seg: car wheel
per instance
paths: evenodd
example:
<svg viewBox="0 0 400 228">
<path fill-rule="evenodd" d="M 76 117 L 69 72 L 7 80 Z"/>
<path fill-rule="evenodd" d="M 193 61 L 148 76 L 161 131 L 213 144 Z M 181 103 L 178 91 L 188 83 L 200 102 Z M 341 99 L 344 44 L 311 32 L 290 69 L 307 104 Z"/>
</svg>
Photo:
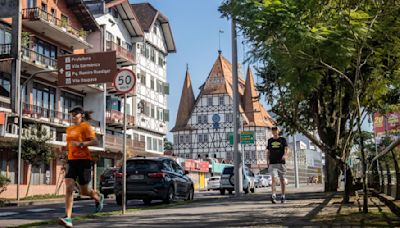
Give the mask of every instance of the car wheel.
<svg viewBox="0 0 400 228">
<path fill-rule="evenodd" d="M 248 186 L 245 190 L 244 188 L 244 193 L 247 194 L 249 193 L 249 188 Z"/>
<path fill-rule="evenodd" d="M 232 195 L 233 191 L 232 190 L 228 190 L 229 195 Z"/>
<path fill-rule="evenodd" d="M 187 194 L 186 200 L 193 200 L 194 196 L 194 190 L 192 186 L 191 185 L 189 192 Z"/>
<path fill-rule="evenodd" d="M 152 200 L 150 199 L 143 199 L 144 204 L 146 205 L 150 205 Z"/>
<path fill-rule="evenodd" d="M 116 195 L 116 201 L 117 205 L 121 206 L 122 204 L 122 195 Z"/>
<path fill-rule="evenodd" d="M 175 194 L 173 186 L 171 186 L 173 185 L 169 186 L 167 193 L 167 194 L 163 200 L 163 202 L 168 204 L 168 203 L 172 202 L 175 198 Z"/>
<path fill-rule="evenodd" d="M 221 195 L 225 195 L 225 189 L 220 189 L 220 193 Z"/>
<path fill-rule="evenodd" d="M 255 192 L 255 188 L 251 188 L 250 190 L 252 194 L 253 193 Z"/>
</svg>

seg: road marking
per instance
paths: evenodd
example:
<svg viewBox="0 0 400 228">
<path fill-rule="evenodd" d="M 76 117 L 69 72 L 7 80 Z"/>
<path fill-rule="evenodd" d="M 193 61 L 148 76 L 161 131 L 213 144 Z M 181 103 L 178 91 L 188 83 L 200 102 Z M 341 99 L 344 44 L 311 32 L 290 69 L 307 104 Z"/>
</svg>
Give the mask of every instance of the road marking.
<svg viewBox="0 0 400 228">
<path fill-rule="evenodd" d="M 26 211 L 31 212 L 40 212 L 51 211 L 55 209 L 47 208 L 39 208 L 37 209 L 30 209 Z"/>
<path fill-rule="evenodd" d="M 14 215 L 18 214 L 18 212 L 0 212 L 0 217 Z"/>
</svg>

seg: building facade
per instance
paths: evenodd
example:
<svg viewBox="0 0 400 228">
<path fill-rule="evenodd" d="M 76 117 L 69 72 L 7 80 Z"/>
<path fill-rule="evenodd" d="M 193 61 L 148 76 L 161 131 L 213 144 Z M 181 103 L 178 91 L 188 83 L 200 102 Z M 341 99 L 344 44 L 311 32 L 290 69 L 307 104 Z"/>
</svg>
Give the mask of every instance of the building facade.
<svg viewBox="0 0 400 228">
<path fill-rule="evenodd" d="M 176 48 L 172 32 L 168 18 L 164 16 L 161 12 L 148 3 L 132 4 L 133 9 L 143 30 L 144 34 L 143 38 L 136 37 L 134 49 L 136 54 L 137 62 L 134 70 L 137 76 L 136 94 L 133 98 L 133 112 L 135 116 L 135 126 L 130 133 L 133 135 L 133 139 L 146 143 L 145 150 L 147 155 L 159 156 L 164 154 L 164 141 L 167 131 L 169 119 L 169 112 L 167 104 L 167 97 L 169 93 L 169 85 L 167 81 L 167 54 L 176 52 Z"/>
<path fill-rule="evenodd" d="M 17 169 L 17 155 L 16 144 L 18 132 L 18 118 L 11 108 L 16 105 L 16 101 L 11 98 L 11 94 L 19 91 L 22 83 L 35 72 L 42 70 L 57 70 L 57 56 L 75 53 L 84 53 L 84 49 L 92 47 L 86 39 L 88 33 L 99 30 L 99 26 L 85 6 L 82 1 L 64 0 L 55 1 L 51 0 L 46 1 L 24 0 L 22 4 L 22 37 L 15 37 L 22 41 L 21 76 L 20 80 L 21 84 L 17 84 L 13 87 L 11 72 L 11 44 L 13 37 L 11 37 L 11 19 L 0 19 L 0 111 L 3 116 L 0 129 L 0 168 L 2 175 L 7 176 L 11 181 L 7 191 L 3 193 L 1 197 L 10 198 L 16 198 Z M 86 85 L 70 87 L 57 87 L 57 73 L 39 74 L 33 81 L 29 82 L 22 98 L 23 104 L 22 112 L 23 116 L 23 134 L 28 133 L 30 128 L 37 123 L 41 123 L 51 137 L 50 143 L 60 158 L 65 151 L 65 130 L 71 123 L 67 112 L 75 106 L 86 106 L 96 100 L 101 99 L 103 92 L 103 88 L 93 85 Z M 42 164 L 37 167 L 33 167 L 24 161 L 22 167 L 20 195 L 45 194 L 55 194 L 64 192 L 63 183 L 63 162 L 59 159 L 55 159 L 48 164 Z M 102 151 L 104 128 L 104 124 L 102 120 L 97 120 L 92 123 L 101 146 L 89 148 L 95 153 Z M 29 192 L 26 191 L 29 182 L 31 186 Z"/>
<path fill-rule="evenodd" d="M 187 70 L 183 88 L 175 126 L 171 131 L 174 138 L 174 154 L 180 157 L 195 159 L 198 158 L 204 159 L 211 158 L 216 158 L 222 160 L 226 163 L 233 163 L 233 145 L 230 139 L 233 135 L 233 121 L 234 123 L 233 108 L 232 75 L 232 65 L 220 52 L 205 82 L 200 88 L 200 94 L 195 98 L 192 88 L 189 72 Z M 240 125 L 240 132 L 250 132 L 254 137 L 254 142 L 247 144 L 240 144 L 239 147 L 244 163 L 257 172 L 266 167 L 266 148 L 267 140 L 271 135 L 271 128 L 274 124 L 273 120 L 263 106 L 259 101 L 259 96 L 255 88 L 252 71 L 249 66 L 245 80 L 239 76 L 239 99 L 240 103 L 238 120 Z"/>
</svg>

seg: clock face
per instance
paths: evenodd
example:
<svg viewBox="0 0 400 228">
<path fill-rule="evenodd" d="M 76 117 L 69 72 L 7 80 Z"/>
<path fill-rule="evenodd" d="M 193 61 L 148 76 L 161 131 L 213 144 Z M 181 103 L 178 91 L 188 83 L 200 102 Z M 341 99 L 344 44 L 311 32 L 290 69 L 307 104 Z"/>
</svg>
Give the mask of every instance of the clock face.
<svg viewBox="0 0 400 228">
<path fill-rule="evenodd" d="M 218 114 L 214 114 L 212 117 L 213 122 L 219 122 L 220 120 L 220 116 Z"/>
</svg>

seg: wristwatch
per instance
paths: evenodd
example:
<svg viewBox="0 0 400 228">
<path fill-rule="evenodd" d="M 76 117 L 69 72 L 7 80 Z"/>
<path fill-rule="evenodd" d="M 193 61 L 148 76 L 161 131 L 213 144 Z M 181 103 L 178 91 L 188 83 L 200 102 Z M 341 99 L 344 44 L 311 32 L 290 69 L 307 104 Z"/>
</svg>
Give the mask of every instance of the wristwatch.
<svg viewBox="0 0 400 228">
<path fill-rule="evenodd" d="M 82 141 L 79 145 L 80 148 L 83 148 L 84 147 L 84 143 Z"/>
</svg>

